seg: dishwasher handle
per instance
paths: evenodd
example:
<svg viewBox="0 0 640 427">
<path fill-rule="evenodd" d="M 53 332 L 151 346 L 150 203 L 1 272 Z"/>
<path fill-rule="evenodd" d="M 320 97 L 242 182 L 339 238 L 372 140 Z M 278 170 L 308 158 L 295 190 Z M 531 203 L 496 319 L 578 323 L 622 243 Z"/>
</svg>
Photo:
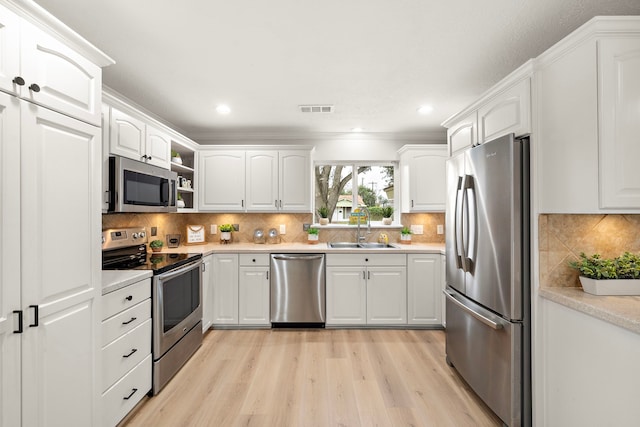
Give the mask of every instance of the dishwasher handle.
<svg viewBox="0 0 640 427">
<path fill-rule="evenodd" d="M 311 260 L 322 259 L 325 255 L 321 254 L 301 255 L 295 254 L 274 254 L 271 258 L 278 260 Z"/>
</svg>

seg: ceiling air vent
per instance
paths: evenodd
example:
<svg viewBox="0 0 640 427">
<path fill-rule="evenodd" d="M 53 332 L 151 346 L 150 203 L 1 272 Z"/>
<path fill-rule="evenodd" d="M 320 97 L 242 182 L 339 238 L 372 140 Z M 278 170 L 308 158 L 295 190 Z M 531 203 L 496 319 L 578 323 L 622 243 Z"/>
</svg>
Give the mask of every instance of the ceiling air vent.
<svg viewBox="0 0 640 427">
<path fill-rule="evenodd" d="M 301 112 L 304 113 L 333 113 L 333 105 L 300 105 L 299 107 Z"/>
</svg>

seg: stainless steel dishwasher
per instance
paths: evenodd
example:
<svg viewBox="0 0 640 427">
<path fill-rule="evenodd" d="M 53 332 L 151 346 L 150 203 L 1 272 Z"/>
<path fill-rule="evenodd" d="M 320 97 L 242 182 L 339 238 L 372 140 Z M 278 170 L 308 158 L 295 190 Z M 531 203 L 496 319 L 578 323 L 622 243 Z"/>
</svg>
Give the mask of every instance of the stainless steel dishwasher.
<svg viewBox="0 0 640 427">
<path fill-rule="evenodd" d="M 325 322 L 325 254 L 271 254 L 271 322 L 274 327 L 283 326 L 287 327 L 298 326 L 306 326 L 323 327 Z"/>
</svg>

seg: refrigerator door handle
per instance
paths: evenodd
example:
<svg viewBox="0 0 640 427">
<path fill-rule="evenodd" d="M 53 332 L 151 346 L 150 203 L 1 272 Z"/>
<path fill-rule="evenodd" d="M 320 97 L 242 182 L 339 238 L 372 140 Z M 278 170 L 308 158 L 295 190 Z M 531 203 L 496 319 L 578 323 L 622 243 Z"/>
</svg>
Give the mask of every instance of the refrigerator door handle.
<svg viewBox="0 0 640 427">
<path fill-rule="evenodd" d="M 464 262 L 467 268 L 467 271 L 472 271 L 474 262 L 476 249 L 477 215 L 475 189 L 473 176 L 469 175 L 465 175 L 464 183 L 463 187 L 466 212 L 467 219 L 466 238 L 467 245 L 464 249 Z"/>
<path fill-rule="evenodd" d="M 455 296 L 443 289 L 443 292 L 448 300 L 455 304 L 455 305 L 481 322 L 495 330 L 503 329 L 503 325 L 494 321 L 470 308 L 463 303 L 456 299 Z"/>
<path fill-rule="evenodd" d="M 462 226 L 463 222 L 463 177 L 458 177 L 458 181 L 456 189 L 455 214 L 454 229 L 455 240 L 454 243 L 455 253 L 456 267 L 465 271 L 466 266 L 463 262 L 463 254 L 462 250 L 464 247 L 463 235 L 464 231 Z"/>
</svg>

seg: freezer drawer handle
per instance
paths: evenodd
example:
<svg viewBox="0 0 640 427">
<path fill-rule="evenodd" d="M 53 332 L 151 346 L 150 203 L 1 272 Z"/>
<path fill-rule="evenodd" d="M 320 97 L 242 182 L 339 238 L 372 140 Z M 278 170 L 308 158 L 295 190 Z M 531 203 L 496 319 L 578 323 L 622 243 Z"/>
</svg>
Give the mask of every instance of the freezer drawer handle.
<svg viewBox="0 0 640 427">
<path fill-rule="evenodd" d="M 455 304 L 460 308 L 466 312 L 471 315 L 484 324 L 496 330 L 502 329 L 503 325 L 492 320 L 478 313 L 466 306 L 455 298 L 455 297 L 446 291 L 443 291 L 448 300 Z"/>
</svg>

